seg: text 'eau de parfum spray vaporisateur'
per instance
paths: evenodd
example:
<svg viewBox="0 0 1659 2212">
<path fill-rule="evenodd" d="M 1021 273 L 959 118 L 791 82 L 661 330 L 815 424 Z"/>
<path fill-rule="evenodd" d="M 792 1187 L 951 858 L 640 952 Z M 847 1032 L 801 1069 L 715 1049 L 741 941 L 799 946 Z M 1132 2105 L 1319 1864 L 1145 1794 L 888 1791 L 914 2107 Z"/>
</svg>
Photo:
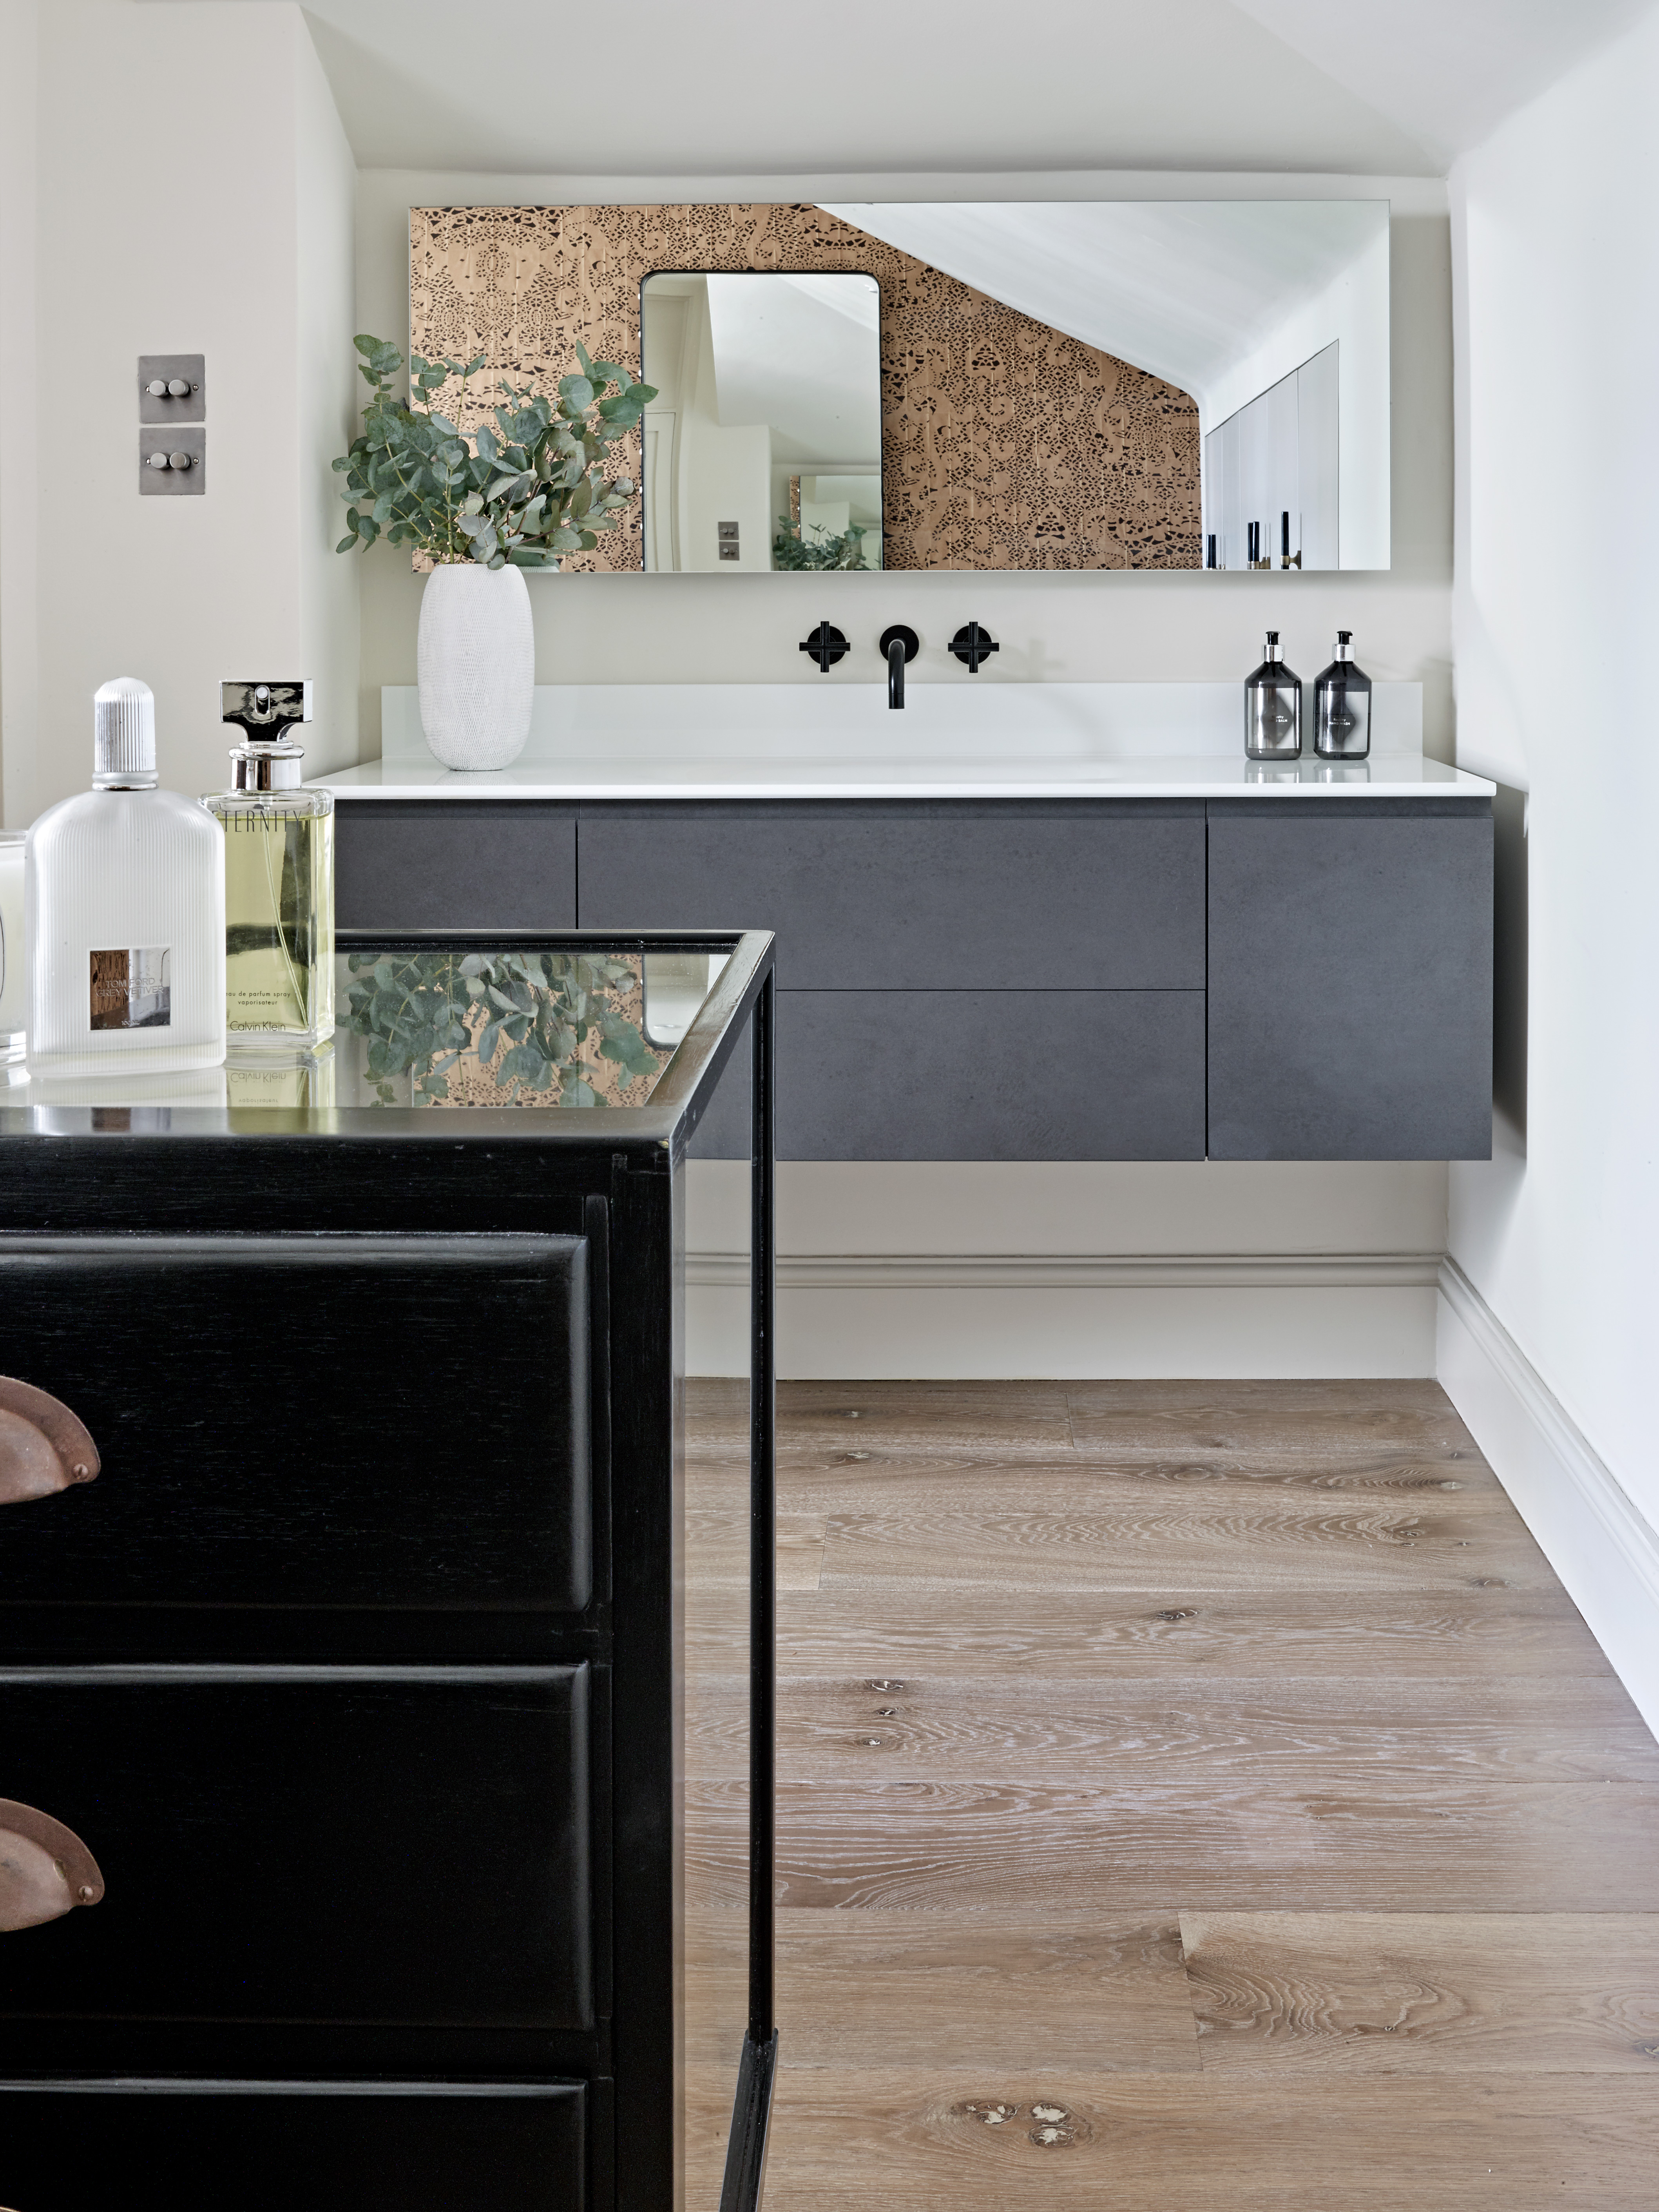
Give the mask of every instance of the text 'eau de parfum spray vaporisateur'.
<svg viewBox="0 0 1659 2212">
<path fill-rule="evenodd" d="M 158 788 L 154 698 L 147 684 L 126 677 L 106 684 L 95 696 L 94 787 L 46 811 L 29 830 L 24 866 L 29 971 L 27 1053 L 30 1071 L 64 1076 L 217 1067 L 225 1059 L 224 838 L 217 823 L 192 800 Z"/>
<path fill-rule="evenodd" d="M 308 682 L 227 682 L 222 685 L 222 720 L 241 729 L 244 741 L 231 749 L 231 787 L 201 801 L 223 826 L 226 859 L 226 981 L 230 1056 L 309 1054 L 325 1044 L 334 1032 L 333 795 L 301 783 L 302 748 L 293 739 L 298 726 L 312 719 L 312 684 Z"/>
</svg>

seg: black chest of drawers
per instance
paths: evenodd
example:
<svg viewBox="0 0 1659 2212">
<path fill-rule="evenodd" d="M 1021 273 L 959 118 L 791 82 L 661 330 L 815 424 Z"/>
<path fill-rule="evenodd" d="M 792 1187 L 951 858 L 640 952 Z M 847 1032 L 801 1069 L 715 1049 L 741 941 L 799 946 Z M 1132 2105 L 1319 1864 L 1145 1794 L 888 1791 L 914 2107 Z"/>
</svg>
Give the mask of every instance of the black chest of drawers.
<svg viewBox="0 0 1659 2212">
<path fill-rule="evenodd" d="M 0 1915 L 26 1875 L 31 1809 L 78 1836 L 98 1865 L 101 1898 L 0 1936 L 0 2202 L 21 2212 L 79 2212 L 152 2191 L 182 2212 L 303 2203 L 325 2212 L 662 2212 L 678 2194 L 681 1162 L 738 1033 L 769 991 L 769 939 L 743 939 L 686 1040 L 641 1109 L 257 1114 L 26 1106 L 0 1116 L 0 1370 L 71 1408 L 97 1446 L 95 1477 L 0 1505 Z"/>
</svg>

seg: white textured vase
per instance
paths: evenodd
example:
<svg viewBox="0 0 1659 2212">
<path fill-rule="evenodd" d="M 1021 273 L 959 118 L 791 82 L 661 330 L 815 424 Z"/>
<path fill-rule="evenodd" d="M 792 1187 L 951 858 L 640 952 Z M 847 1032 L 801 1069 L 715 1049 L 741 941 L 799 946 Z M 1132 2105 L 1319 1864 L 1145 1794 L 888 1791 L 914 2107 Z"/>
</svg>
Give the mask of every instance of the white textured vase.
<svg viewBox="0 0 1659 2212">
<path fill-rule="evenodd" d="M 420 714 L 426 740 L 435 758 L 453 770 L 479 771 L 505 768 L 516 759 L 527 743 L 532 709 L 535 672 L 533 625 L 524 574 L 513 565 L 492 571 L 475 562 L 439 565 L 428 575 L 423 591 L 418 634 L 417 667 Z"/>
</svg>

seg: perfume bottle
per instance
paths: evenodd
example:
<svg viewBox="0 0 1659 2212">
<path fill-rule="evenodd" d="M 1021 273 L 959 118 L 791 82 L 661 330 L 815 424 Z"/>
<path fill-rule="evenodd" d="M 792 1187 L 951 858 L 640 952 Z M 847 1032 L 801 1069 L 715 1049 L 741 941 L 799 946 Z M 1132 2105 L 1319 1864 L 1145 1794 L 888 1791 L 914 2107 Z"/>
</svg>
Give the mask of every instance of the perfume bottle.
<svg viewBox="0 0 1659 2212">
<path fill-rule="evenodd" d="M 1300 756 L 1301 682 L 1281 659 L 1278 631 L 1267 631 L 1265 659 L 1244 682 L 1246 757 L 1254 760 L 1285 760 Z"/>
<path fill-rule="evenodd" d="M 312 717 L 312 684 L 308 681 L 285 683 L 228 682 L 222 685 L 222 720 L 242 729 L 245 742 L 231 749 L 232 787 L 202 800 L 225 832 L 227 1018 L 230 1053 L 293 1054 L 316 1050 L 334 1031 L 333 796 L 301 781 L 303 752 L 291 732 Z"/>
<path fill-rule="evenodd" d="M 94 788 L 48 809 L 28 831 L 25 866 L 26 932 L 29 966 L 27 1052 L 30 1069 L 63 1076 L 219 1066 L 225 1058 L 224 838 L 218 824 L 193 802 L 157 787 L 153 696 L 142 681 L 118 678 L 95 695 Z"/>
<path fill-rule="evenodd" d="M 1334 659 L 1316 678 L 1315 696 L 1315 751 L 1322 759 L 1364 759 L 1369 754 L 1371 681 L 1352 659 L 1352 632 L 1338 632 Z"/>
</svg>

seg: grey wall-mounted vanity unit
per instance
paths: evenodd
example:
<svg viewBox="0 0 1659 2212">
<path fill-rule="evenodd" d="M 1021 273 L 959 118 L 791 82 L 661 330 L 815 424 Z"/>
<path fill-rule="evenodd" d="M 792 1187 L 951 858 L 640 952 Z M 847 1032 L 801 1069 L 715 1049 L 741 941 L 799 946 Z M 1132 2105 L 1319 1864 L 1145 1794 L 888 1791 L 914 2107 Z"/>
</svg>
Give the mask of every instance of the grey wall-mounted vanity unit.
<svg viewBox="0 0 1659 2212">
<path fill-rule="evenodd" d="M 1413 757 L 1371 762 L 1363 781 L 1321 783 L 1310 762 L 1288 782 L 1249 783 L 1242 761 L 1161 779 L 1156 794 L 958 797 L 620 796 L 615 779 L 602 793 L 471 795 L 459 776 L 407 798 L 336 780 L 340 917 L 358 926 L 694 927 L 762 924 L 778 936 L 779 1156 L 802 1159 L 1437 1159 L 1490 1156 L 1493 836 L 1489 784 Z M 744 1095 L 729 1083 L 693 1146 L 694 1156 L 746 1155 Z"/>
<path fill-rule="evenodd" d="M 679 2201 L 682 1528 L 678 1358 L 684 1148 L 744 1025 L 769 1036 L 774 1003 L 769 940 L 730 937 L 681 1048 L 629 1074 L 629 1099 L 561 1113 L 558 1085 L 495 1105 L 485 1076 L 442 1111 L 368 1095 L 323 1109 L 246 1112 L 167 1103 L 165 1077 L 80 1085 L 84 1103 L 0 1111 L 0 2198 L 46 2212 L 89 2212 L 155 2186 L 179 2212 L 656 2212 Z M 755 1691 L 750 2036 L 744 2045 L 730 2205 L 752 2207 L 770 2074 L 772 1558 L 769 1090 L 755 1086 L 756 1371 L 752 1431 Z M 341 1004 L 385 969 L 385 997 L 338 1045 L 385 1034 L 410 980 L 465 1006 L 468 944 L 343 941 Z M 554 974 L 623 1005 L 652 945 L 632 939 L 488 942 L 493 957 L 556 965 L 496 971 L 526 1006 Z M 580 1091 L 618 1079 L 595 1054 Z"/>
</svg>

